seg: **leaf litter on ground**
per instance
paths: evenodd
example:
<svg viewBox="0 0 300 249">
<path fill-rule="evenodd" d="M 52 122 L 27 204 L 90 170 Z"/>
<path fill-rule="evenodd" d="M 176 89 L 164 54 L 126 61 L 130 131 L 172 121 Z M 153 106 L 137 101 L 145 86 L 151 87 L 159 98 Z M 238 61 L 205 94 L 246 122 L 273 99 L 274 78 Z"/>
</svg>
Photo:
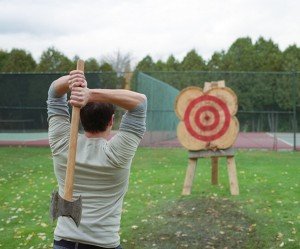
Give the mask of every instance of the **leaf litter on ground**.
<svg viewBox="0 0 300 249">
<path fill-rule="evenodd" d="M 237 203 L 226 198 L 212 196 L 210 197 L 202 197 L 195 199 L 182 198 L 163 206 L 160 213 L 156 215 L 146 223 L 142 224 L 138 229 L 133 231 L 136 242 L 132 243 L 130 248 L 150 248 L 161 249 L 166 248 L 170 249 L 181 248 L 188 248 L 192 249 L 205 248 L 249 248 L 246 246 L 255 244 L 257 248 L 263 248 L 263 245 L 256 231 L 256 225 L 252 219 L 246 215 Z"/>
</svg>

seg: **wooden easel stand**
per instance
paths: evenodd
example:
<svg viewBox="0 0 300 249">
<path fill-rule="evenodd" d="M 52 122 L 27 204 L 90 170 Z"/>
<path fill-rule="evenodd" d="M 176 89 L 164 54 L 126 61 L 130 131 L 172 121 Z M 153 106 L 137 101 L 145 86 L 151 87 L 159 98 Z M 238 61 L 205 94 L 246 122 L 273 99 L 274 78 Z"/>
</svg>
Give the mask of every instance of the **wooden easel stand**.
<svg viewBox="0 0 300 249">
<path fill-rule="evenodd" d="M 218 185 L 218 165 L 219 157 L 227 157 L 227 167 L 229 179 L 230 187 L 230 191 L 232 195 L 239 195 L 239 189 L 237 175 L 236 170 L 235 157 L 234 159 L 235 150 L 232 148 L 228 148 L 230 149 L 211 151 L 212 150 L 202 151 L 189 151 L 188 167 L 187 168 L 186 175 L 182 192 L 182 195 L 190 195 L 197 164 L 198 158 L 211 158 L 211 166 L 212 164 L 211 173 L 211 181 L 212 185 Z"/>
</svg>

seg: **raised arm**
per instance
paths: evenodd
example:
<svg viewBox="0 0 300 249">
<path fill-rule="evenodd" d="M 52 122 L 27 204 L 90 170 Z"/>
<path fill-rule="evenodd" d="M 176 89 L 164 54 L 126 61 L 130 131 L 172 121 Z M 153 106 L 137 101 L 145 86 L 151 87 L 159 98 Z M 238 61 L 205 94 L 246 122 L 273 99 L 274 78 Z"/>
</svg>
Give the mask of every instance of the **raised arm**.
<svg viewBox="0 0 300 249">
<path fill-rule="evenodd" d="M 59 97 L 60 97 L 69 92 L 69 85 L 68 81 L 69 79 L 69 75 L 66 75 L 59 78 L 52 83 L 52 86 L 56 96 Z"/>
<path fill-rule="evenodd" d="M 119 131 L 108 143 L 107 151 L 106 152 L 112 164 L 121 167 L 128 167 L 134 155 L 140 141 L 145 133 L 146 125 L 147 99 L 145 95 L 133 91 L 118 89 L 89 89 L 86 87 L 80 87 L 79 72 L 73 71 L 75 72 L 71 72 L 69 81 L 71 90 L 70 103 L 75 106 L 79 107 L 83 107 L 89 102 L 94 102 L 111 103 L 127 110 L 127 111 L 123 116 L 119 127 Z"/>
<path fill-rule="evenodd" d="M 48 95 L 47 103 L 48 115 L 48 122 L 52 116 L 64 116 L 69 117 L 69 114 L 67 102 L 67 97 L 66 93 L 69 91 L 68 84 L 68 76 L 63 76 L 52 82 L 52 83 L 49 88 Z"/>
<path fill-rule="evenodd" d="M 127 110 L 132 110 L 140 104 L 146 101 L 146 95 L 127 90 L 119 89 L 89 89 L 82 86 L 86 86 L 86 83 L 83 82 L 84 78 L 83 74 L 79 71 L 75 71 L 70 72 L 69 85 L 70 89 L 72 90 L 70 98 L 70 103 L 75 106 L 79 107 L 83 107 L 87 102 L 97 102 L 110 103 L 118 106 Z M 63 92 L 63 86 L 61 91 Z"/>
<path fill-rule="evenodd" d="M 91 89 L 90 92 L 90 96 L 89 101 L 94 102 L 106 102 L 114 104 L 123 108 L 127 110 L 131 110 L 146 100 L 146 96 L 143 94 L 127 90 L 117 89 Z"/>
<path fill-rule="evenodd" d="M 50 85 L 48 93 L 47 106 L 49 127 L 48 129 L 49 143 L 51 147 L 53 155 L 54 155 L 67 148 L 68 144 L 68 137 L 70 124 L 69 121 L 69 110 L 67 100 L 67 94 L 66 94 L 69 90 L 68 86 L 68 82 L 69 76 L 62 76 L 56 80 Z"/>
</svg>

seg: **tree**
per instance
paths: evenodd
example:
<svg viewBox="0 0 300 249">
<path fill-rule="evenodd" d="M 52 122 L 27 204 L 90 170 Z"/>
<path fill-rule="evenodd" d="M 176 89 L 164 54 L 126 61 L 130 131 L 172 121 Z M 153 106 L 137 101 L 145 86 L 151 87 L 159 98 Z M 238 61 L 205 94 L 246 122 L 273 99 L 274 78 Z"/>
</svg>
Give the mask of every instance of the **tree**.
<svg viewBox="0 0 300 249">
<path fill-rule="evenodd" d="M 300 95 L 300 91 L 299 87 L 295 87 L 296 81 L 295 79 L 296 75 L 289 74 L 291 75 L 282 75 L 277 85 L 275 94 L 275 99 L 277 104 L 281 109 L 286 110 L 292 110 L 294 103 L 294 93 L 297 99 Z M 300 71 L 300 48 L 295 45 L 292 45 L 285 49 L 285 50 L 282 54 L 282 65 L 283 71 L 287 71 L 291 72 Z"/>
<path fill-rule="evenodd" d="M 3 67 L 7 60 L 8 60 L 9 54 L 8 52 L 1 49 L 0 50 L 0 71 L 3 71 Z"/>
<path fill-rule="evenodd" d="M 42 72 L 61 72 L 65 71 L 68 72 L 75 69 L 75 65 L 74 64 L 70 59 L 60 52 L 54 48 L 52 46 L 42 53 L 40 61 L 37 68 L 37 71 Z"/>
<path fill-rule="evenodd" d="M 300 48 L 295 45 L 291 45 L 283 52 L 282 57 L 282 66 L 284 71 L 300 71 Z"/>
<path fill-rule="evenodd" d="M 253 87 L 252 90 L 254 91 L 255 97 L 253 100 L 257 109 L 264 110 L 278 110 L 277 96 L 281 94 L 282 90 L 282 83 L 280 77 L 272 75 L 259 74 L 261 75 L 256 76 L 257 80 L 252 83 Z M 261 36 L 254 45 L 255 53 L 255 65 L 252 71 L 261 71 L 265 72 L 272 71 L 282 71 L 282 53 L 277 45 L 270 39 L 266 40 Z"/>
<path fill-rule="evenodd" d="M 132 58 L 131 54 L 129 53 L 122 54 L 119 50 L 112 54 L 108 55 L 103 58 L 103 62 L 105 63 L 105 62 L 111 65 L 113 69 L 119 76 L 123 74 L 125 72 L 129 70 L 130 72 L 130 66 Z"/>
<path fill-rule="evenodd" d="M 225 54 L 223 58 L 223 70 L 230 71 L 253 71 L 253 70 L 255 63 L 253 56 L 254 58 L 254 53 L 255 51 L 252 42 L 251 38 L 248 37 L 244 38 L 239 38 L 233 43 Z"/>
<path fill-rule="evenodd" d="M 4 72 L 31 72 L 35 71 L 36 65 L 36 63 L 31 54 L 21 49 L 12 49 L 10 53 L 8 55 L 2 54 L 3 58 L 6 59 L 3 63 L 2 70 Z"/>
<path fill-rule="evenodd" d="M 239 98 L 239 102 L 240 110 L 244 110 L 249 111 L 262 109 L 262 107 L 270 103 L 270 99 L 262 97 L 264 94 L 268 94 L 269 88 L 265 81 L 260 78 L 250 74 L 246 74 L 234 73 L 236 71 L 253 71 L 257 63 L 256 55 L 256 51 L 251 39 L 252 38 L 247 37 L 242 38 L 238 38 L 229 48 L 227 52 L 215 53 L 209 63 L 209 69 L 215 69 L 225 71 L 233 71 L 229 76 L 227 83 L 228 86 L 233 89 Z M 226 81 L 226 75 L 222 75 Z"/>
<path fill-rule="evenodd" d="M 278 45 L 274 43 L 271 39 L 267 40 L 266 40 L 262 37 L 260 37 L 254 45 L 255 53 L 255 66 L 252 71 L 282 71 L 283 67 L 282 66 L 282 53 L 279 48 Z"/>
<path fill-rule="evenodd" d="M 207 69 L 211 71 L 217 70 L 215 71 L 222 70 L 220 71 L 225 70 L 225 64 L 224 60 L 225 52 L 223 49 L 221 52 L 215 52 L 212 56 L 210 60 L 208 61 L 207 65 Z"/>
<path fill-rule="evenodd" d="M 165 64 L 165 68 L 163 68 L 167 71 L 177 71 L 179 68 L 180 63 L 179 65 L 179 63 L 172 54 L 168 57 L 168 58 Z"/>
<path fill-rule="evenodd" d="M 165 64 L 162 60 L 158 60 L 155 64 L 154 67 L 156 72 L 157 71 L 164 71 L 164 70 L 166 67 L 166 62 Z"/>
<path fill-rule="evenodd" d="M 86 60 L 85 63 L 85 71 L 99 71 L 100 66 L 96 59 L 94 58 L 90 58 Z"/>
<path fill-rule="evenodd" d="M 193 50 L 189 51 L 185 57 L 184 58 L 180 65 L 180 70 L 187 71 L 202 71 L 206 70 L 206 66 L 205 62 L 201 56 L 199 56 L 195 50 L 194 48 Z"/>
<path fill-rule="evenodd" d="M 137 64 L 136 69 L 136 70 L 141 71 L 153 71 L 155 67 L 155 63 L 153 61 L 152 57 L 149 55 L 148 55 L 145 57 Z"/>
<path fill-rule="evenodd" d="M 100 74 L 98 74 L 99 82 L 99 86 L 97 87 L 104 88 L 121 88 L 122 85 L 124 81 L 124 78 L 122 77 L 118 77 L 116 72 L 114 71 L 112 66 L 108 63 L 107 62 L 103 62 L 100 66 L 99 68 Z"/>
<path fill-rule="evenodd" d="M 100 71 L 103 72 L 113 72 L 113 68 L 112 67 L 109 63 L 105 62 L 101 64 L 99 68 Z"/>
</svg>

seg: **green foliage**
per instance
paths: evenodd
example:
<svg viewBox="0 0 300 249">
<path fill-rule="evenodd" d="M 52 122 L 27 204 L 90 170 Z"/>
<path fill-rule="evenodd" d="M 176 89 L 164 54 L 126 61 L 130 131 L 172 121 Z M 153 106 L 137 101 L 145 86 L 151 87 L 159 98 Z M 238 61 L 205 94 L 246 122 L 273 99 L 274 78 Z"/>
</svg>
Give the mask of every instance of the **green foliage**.
<svg viewBox="0 0 300 249">
<path fill-rule="evenodd" d="M 250 37 L 242 37 L 234 41 L 227 51 L 223 50 L 214 52 L 209 60 L 206 63 L 201 56 L 193 49 L 188 52 L 182 61 L 178 61 L 172 54 L 168 57 L 166 61 L 159 60 L 155 62 L 149 54 L 137 63 L 136 70 L 145 72 L 150 71 L 204 71 L 208 70 L 212 71 L 277 71 L 296 71 L 300 70 L 300 48 L 295 45 L 290 45 L 283 53 L 276 44 L 271 39 L 267 40 L 261 36 L 254 44 Z M 0 49 L 0 70 L 4 72 L 31 72 L 36 69 L 39 72 L 49 72 L 68 71 L 73 70 L 79 57 L 76 55 L 72 61 L 52 46 L 42 53 L 40 61 L 37 66 L 37 64 L 29 53 L 21 49 L 14 49 L 9 53 Z M 106 68 L 99 68 L 105 65 L 100 65 L 95 58 L 90 58 L 86 60 L 86 70 L 89 71 L 104 71 L 113 71 Z M 130 59 L 130 55 L 125 55 L 123 59 Z M 120 52 L 118 52 L 118 59 L 121 55 Z"/>
<path fill-rule="evenodd" d="M 227 50 L 217 51 L 205 62 L 195 49 L 190 50 L 181 61 L 177 60 L 172 53 L 165 61 L 161 60 L 155 61 L 149 54 L 137 63 L 136 71 L 146 72 L 150 75 L 180 90 L 185 87 L 192 85 L 201 85 L 207 81 L 225 80 L 227 85 L 231 87 L 238 94 L 239 110 L 247 111 L 264 110 L 275 110 L 280 111 L 293 110 L 295 98 L 299 104 L 300 94 L 299 73 L 296 72 L 300 70 L 300 48 L 296 45 L 291 45 L 283 51 L 280 50 L 278 45 L 270 39 L 266 39 L 262 37 L 258 38 L 257 41 L 252 41 L 250 37 L 242 37 L 235 40 Z M 5 72 L 68 72 L 76 68 L 77 55 L 71 60 L 55 48 L 51 47 L 42 53 L 39 63 L 37 65 L 30 53 L 20 49 L 13 49 L 10 53 L 0 49 L 0 71 Z M 113 72 L 109 74 L 103 74 L 99 77 L 91 74 L 88 81 L 96 81 L 95 85 L 109 85 L 113 82 L 114 87 L 121 88 L 124 84 L 124 79 L 123 75 L 114 73 L 113 67 L 112 63 L 104 63 L 100 65 L 95 58 L 88 58 L 85 63 L 85 71 Z M 110 61 L 114 63 L 116 68 L 120 64 L 130 61 L 130 54 L 123 55 L 118 51 L 116 56 L 110 57 L 105 61 Z M 38 91 L 33 88 L 28 92 L 33 92 Z M 285 74 L 278 73 L 282 71 L 288 72 Z M 24 97 L 20 96 L 20 104 Z M 264 74 L 263 72 L 273 72 L 269 74 Z M 256 74 L 250 72 L 261 72 Z M 21 86 L 27 91 L 25 86 Z M 293 70 L 296 74 L 292 74 Z"/>
<path fill-rule="evenodd" d="M 224 61 L 225 51 L 223 50 L 220 52 L 214 52 L 210 60 L 208 61 L 207 66 L 208 70 L 211 71 L 225 70 L 226 66 Z"/>
<path fill-rule="evenodd" d="M 159 61 L 155 64 L 149 56 L 142 61 L 147 63 L 143 64 L 142 70 L 154 77 L 173 86 L 179 90 L 191 85 L 199 85 L 202 87 L 204 82 L 220 80 L 225 80 L 226 84 L 234 90 L 238 97 L 240 111 L 281 111 L 292 110 L 295 99 L 299 99 L 300 93 L 300 86 L 295 87 L 299 78 L 299 74 L 292 76 L 291 71 L 300 70 L 300 49 L 296 45 L 290 46 L 282 53 L 278 46 L 271 39 L 267 40 L 261 36 L 254 44 L 249 36 L 243 38 L 239 38 L 231 45 L 227 51 L 215 52 L 207 63 L 199 56 L 195 50 L 189 51 L 180 64 L 181 65 L 176 67 L 176 59 L 171 55 L 166 63 Z M 278 73 L 282 71 L 288 71 L 291 73 Z M 272 72 L 270 73 L 252 73 L 254 72 Z M 294 90 L 297 90 L 294 96 Z"/>
<path fill-rule="evenodd" d="M 162 60 L 158 60 L 155 64 L 155 71 L 164 71 L 164 70 L 166 67 L 166 62 L 165 64 Z"/>
<path fill-rule="evenodd" d="M 144 58 L 137 64 L 136 69 L 136 70 L 141 71 L 151 71 L 155 70 L 155 63 L 153 61 L 152 57 L 148 55 Z"/>
<path fill-rule="evenodd" d="M 185 71 L 202 71 L 206 70 L 206 67 L 205 62 L 201 56 L 197 54 L 197 53 L 194 48 L 193 50 L 189 51 L 185 57 L 184 56 L 183 60 L 180 65 L 180 70 Z"/>
<path fill-rule="evenodd" d="M 267 41 L 264 38 L 260 37 L 254 45 L 255 52 L 255 56 L 254 59 L 256 63 L 255 64 L 255 68 L 254 66 L 253 71 L 265 71 L 263 72 L 272 71 L 282 71 L 282 53 L 279 49 L 278 45 L 274 43 L 271 39 Z"/>
<path fill-rule="evenodd" d="M 1 49 L 0 50 L 0 71 L 3 71 L 3 67 L 5 63 L 9 57 L 9 53 Z"/>
<path fill-rule="evenodd" d="M 300 71 L 300 48 L 295 45 L 290 45 L 283 53 L 283 59 L 282 57 L 283 69 L 285 71 Z"/>
<path fill-rule="evenodd" d="M 110 64 L 106 62 L 105 62 L 99 66 L 99 70 L 102 72 L 112 72 L 113 70 L 112 66 Z"/>
<path fill-rule="evenodd" d="M 86 60 L 85 61 L 85 71 L 99 71 L 100 66 L 96 59 L 94 58 L 90 58 Z"/>
<path fill-rule="evenodd" d="M 180 63 L 179 65 L 179 63 L 173 55 L 170 55 L 167 60 L 165 64 L 164 71 L 178 71 Z"/>
<path fill-rule="evenodd" d="M 153 61 L 152 57 L 148 55 L 139 62 L 136 68 L 136 70 L 145 72 L 158 71 L 223 71 L 264 72 L 294 71 L 300 69 L 300 48 L 295 45 L 289 46 L 284 52 L 280 51 L 279 46 L 270 39 L 268 41 L 261 36 L 254 44 L 250 37 L 243 37 L 234 41 L 227 51 L 223 50 L 219 52 L 218 51 L 214 52 L 210 59 L 206 63 L 200 55 L 198 55 L 195 49 L 188 52 L 180 63 L 173 55 L 170 55 L 166 61 L 158 60 L 157 62 Z"/>
<path fill-rule="evenodd" d="M 253 44 L 251 38 L 246 37 L 244 38 L 238 38 L 229 48 L 227 52 L 223 51 L 214 53 L 208 63 L 208 68 L 211 70 L 234 71 L 261 71 L 265 72 L 274 71 L 283 71 L 283 53 L 279 50 L 278 45 L 274 43 L 271 39 L 267 41 L 262 36 L 257 40 L 255 44 Z"/>
<path fill-rule="evenodd" d="M 4 72 L 32 72 L 34 71 L 36 67 L 36 63 L 31 54 L 21 49 L 12 49 L 10 53 L 9 54 L 5 54 L 5 52 L 1 54 L 1 58 L 2 70 Z"/>
<path fill-rule="evenodd" d="M 37 70 L 39 72 L 68 72 L 75 69 L 76 67 L 72 61 L 67 57 L 63 54 L 54 48 L 52 46 L 42 53 L 40 61 L 38 65 Z"/>
<path fill-rule="evenodd" d="M 247 37 L 248 38 L 240 38 L 238 39 L 232 44 L 227 52 L 223 58 L 224 59 L 223 66 L 221 69 L 225 71 L 253 71 L 255 63 L 255 52 L 251 39 Z"/>
</svg>

